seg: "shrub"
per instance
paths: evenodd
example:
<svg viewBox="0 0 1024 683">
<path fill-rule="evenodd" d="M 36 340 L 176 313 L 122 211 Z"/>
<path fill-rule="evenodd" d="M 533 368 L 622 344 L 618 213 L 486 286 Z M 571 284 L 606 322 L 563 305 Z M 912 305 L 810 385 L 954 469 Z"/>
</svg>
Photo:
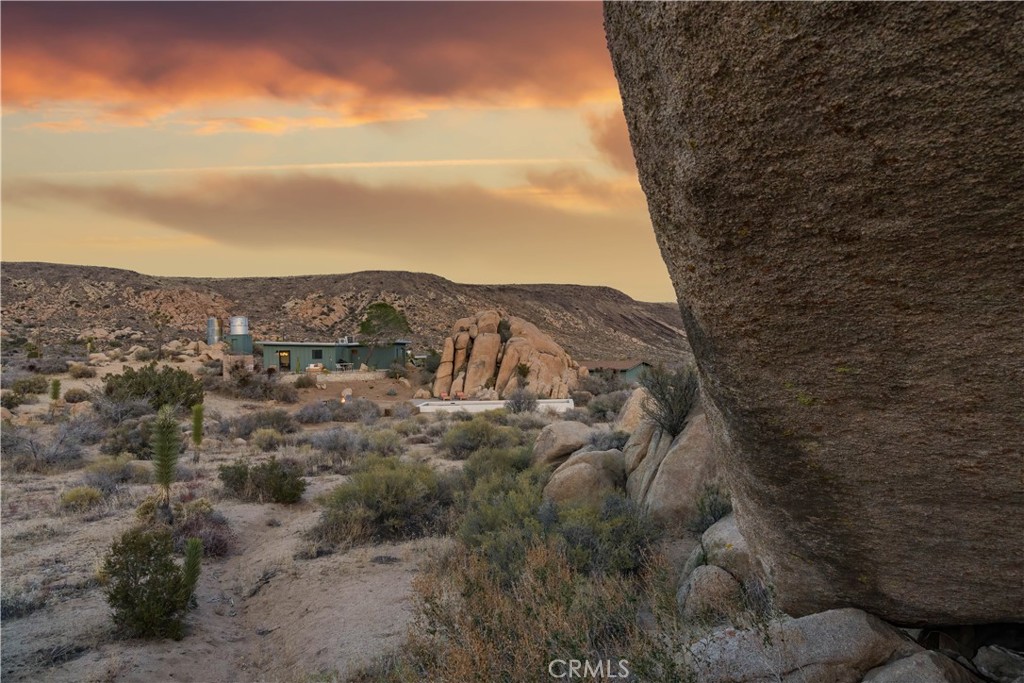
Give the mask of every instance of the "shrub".
<svg viewBox="0 0 1024 683">
<path fill-rule="evenodd" d="M 176 469 L 181 448 L 181 432 L 172 410 L 171 406 L 167 405 L 160 409 L 157 419 L 153 423 L 152 437 L 153 455 L 153 478 L 155 483 L 162 491 L 161 498 L 162 502 L 161 506 L 170 517 L 170 504 L 171 486 L 175 479 Z"/>
<path fill-rule="evenodd" d="M 408 375 L 408 371 L 405 365 L 398 361 L 394 361 L 389 367 L 386 373 L 386 378 L 395 379 L 406 378 Z"/>
<path fill-rule="evenodd" d="M 62 510 L 76 512 L 81 512 L 89 509 L 101 503 L 104 499 L 104 493 L 100 489 L 89 486 L 77 486 L 63 492 L 60 496 L 59 501 Z"/>
<path fill-rule="evenodd" d="M 258 449 L 265 452 L 273 450 L 283 444 L 284 440 L 280 432 L 271 428 L 261 428 L 252 433 L 251 440 L 251 444 Z"/>
<path fill-rule="evenodd" d="M 1 375 L 0 373 L 0 388 L 7 389 L 13 389 L 14 384 L 19 380 L 30 376 L 25 371 L 17 367 L 4 367 Z"/>
<path fill-rule="evenodd" d="M 537 396 L 531 392 L 522 388 L 517 388 L 509 395 L 505 405 L 506 410 L 515 414 L 535 411 L 538 405 Z"/>
<path fill-rule="evenodd" d="M 9 410 L 12 410 L 23 404 L 24 399 L 24 395 L 13 391 L 4 391 L 0 396 L 0 406 Z"/>
<path fill-rule="evenodd" d="M 64 395 L 64 399 L 67 403 L 72 404 L 84 402 L 89 400 L 91 395 L 89 391 L 79 388 L 73 388 L 67 390 Z"/>
<path fill-rule="evenodd" d="M 119 375 L 108 375 L 104 377 L 104 393 L 108 396 L 119 400 L 136 399 L 145 399 L 155 411 L 166 404 L 177 408 L 187 408 L 203 402 L 203 386 L 201 381 L 195 378 L 188 372 L 166 366 L 158 371 L 155 362 L 138 370 L 127 368 Z"/>
<path fill-rule="evenodd" d="M 295 414 L 295 418 L 299 423 L 306 424 L 314 424 L 328 422 L 333 419 L 333 414 L 331 408 L 323 402 L 308 404 L 304 406 Z"/>
<path fill-rule="evenodd" d="M 591 426 L 594 422 L 594 419 L 588 409 L 572 408 L 559 414 L 559 417 L 564 421 L 571 421 L 580 422 Z"/>
<path fill-rule="evenodd" d="M 99 420 L 94 417 L 86 415 L 79 415 L 63 423 L 70 437 L 82 444 L 87 445 L 92 445 L 100 442 L 106 433 L 106 432 Z"/>
<path fill-rule="evenodd" d="M 141 460 L 148 460 L 152 458 L 151 432 L 153 423 L 153 417 L 127 420 L 108 432 L 100 446 L 100 453 L 115 456 L 127 453 Z"/>
<path fill-rule="evenodd" d="M 622 431 L 597 431 L 590 436 L 589 450 L 600 451 L 604 451 L 616 449 L 622 450 L 630 437 L 629 433 Z"/>
<path fill-rule="evenodd" d="M 158 352 L 147 348 L 140 348 L 134 354 L 135 360 L 143 362 L 152 361 L 158 359 Z"/>
<path fill-rule="evenodd" d="M 185 565 L 180 569 L 172 559 L 172 540 L 170 531 L 163 529 L 133 528 L 114 543 L 104 561 L 103 570 L 108 580 L 106 596 L 112 609 L 115 624 L 134 637 L 169 637 L 180 639 L 183 634 L 183 619 L 192 602 L 199 574 L 202 546 L 200 541 L 193 539 L 187 545 Z"/>
<path fill-rule="evenodd" d="M 382 429 L 371 432 L 368 437 L 369 450 L 374 453 L 384 456 L 395 455 L 399 454 L 401 450 L 401 438 L 397 432 L 391 429 Z"/>
<path fill-rule="evenodd" d="M 649 398 L 643 404 L 644 413 L 672 436 L 679 435 L 686 423 L 686 419 L 698 397 L 698 378 L 691 367 L 683 367 L 674 371 L 666 369 L 660 365 L 646 370 L 641 374 L 640 383 L 648 392 Z"/>
<path fill-rule="evenodd" d="M 381 411 L 377 404 L 365 398 L 350 398 L 341 404 L 335 415 L 336 420 L 342 422 L 359 422 L 363 424 L 373 424 L 381 415 Z"/>
<path fill-rule="evenodd" d="M 95 369 L 82 364 L 74 364 L 70 366 L 69 371 L 71 377 L 77 379 L 95 378 L 97 374 Z"/>
<path fill-rule="evenodd" d="M 317 541 L 331 545 L 406 539 L 430 533 L 439 527 L 445 509 L 451 502 L 451 491 L 428 465 L 403 463 L 393 458 L 372 457 L 346 482 L 327 495 L 323 501 L 325 508 L 318 523 L 311 531 L 311 536 Z"/>
<path fill-rule="evenodd" d="M 51 380 L 49 388 L 49 396 L 50 400 L 54 402 L 59 400 L 61 396 L 61 383 L 59 379 L 55 378 Z"/>
<path fill-rule="evenodd" d="M 704 487 L 697 502 L 697 515 L 688 526 L 694 533 L 701 534 L 715 523 L 729 514 L 732 510 L 731 498 L 728 493 L 717 486 L 711 485 Z"/>
<path fill-rule="evenodd" d="M 248 439 L 257 429 L 271 429 L 283 434 L 295 433 L 299 428 L 292 416 L 282 409 L 275 409 L 246 414 L 220 422 L 220 432 L 227 437 Z"/>
<path fill-rule="evenodd" d="M 27 376 L 14 381 L 12 385 L 13 392 L 24 395 L 34 395 L 43 394 L 47 392 L 49 385 L 45 377 L 39 376 Z"/>
<path fill-rule="evenodd" d="M 291 460 L 279 460 L 272 458 L 268 461 L 252 467 L 242 460 L 232 465 L 221 466 L 219 476 L 225 487 L 225 491 L 241 500 L 259 502 L 271 502 L 289 504 L 299 502 L 307 484 L 301 475 L 301 469 L 297 463 Z"/>
<path fill-rule="evenodd" d="M 441 446 L 454 459 L 464 459 L 477 450 L 484 447 L 497 448 L 506 448 L 521 444 L 523 437 L 522 432 L 512 427 L 496 426 L 484 417 L 479 416 L 468 421 L 451 427 L 443 437 Z"/>
<path fill-rule="evenodd" d="M 105 495 L 110 495 L 116 492 L 121 485 L 130 483 L 147 484 L 151 482 L 151 472 L 148 468 L 125 458 L 113 458 L 91 464 L 86 470 L 83 477 L 83 484 L 100 490 Z"/>
<path fill-rule="evenodd" d="M 235 538 L 229 528 L 226 518 L 212 507 L 210 501 L 205 498 L 198 499 L 184 503 L 179 503 L 174 506 L 174 523 L 172 529 L 172 543 L 175 552 L 182 553 L 186 552 L 189 539 L 200 539 L 205 555 L 211 557 L 222 557 L 228 555 Z"/>
<path fill-rule="evenodd" d="M 334 428 L 314 433 L 308 437 L 308 442 L 315 448 L 325 453 L 343 455 L 354 455 L 368 451 L 370 447 L 367 438 L 363 435 L 340 428 Z"/>
<path fill-rule="evenodd" d="M 68 368 L 68 362 L 62 358 L 46 357 L 37 359 L 30 364 L 29 368 L 34 372 L 42 374 L 58 374 L 66 372 Z"/>
<path fill-rule="evenodd" d="M 508 341 L 512 337 L 511 326 L 509 319 L 502 318 L 499 322 L 497 330 L 502 344 Z"/>
<path fill-rule="evenodd" d="M 587 408 L 591 415 L 596 421 L 605 422 L 613 422 L 631 393 L 624 390 L 595 396 L 589 403 Z"/>
<path fill-rule="evenodd" d="M 46 438 L 27 428 L 22 427 L 6 426 L 0 431 L 0 451 L 5 459 L 9 460 L 16 470 L 48 471 L 72 468 L 80 464 L 83 451 L 76 429 L 71 423 L 61 423 L 51 437 Z"/>
<path fill-rule="evenodd" d="M 303 374 L 296 379 L 293 385 L 296 389 L 301 389 L 316 388 L 316 378 L 311 374 Z"/>
<path fill-rule="evenodd" d="M 580 391 L 588 392 L 592 395 L 597 395 L 617 392 L 626 389 L 626 385 L 616 373 L 610 372 L 593 372 L 581 380 L 579 386 Z"/>
<path fill-rule="evenodd" d="M 105 423 L 117 426 L 127 421 L 151 414 L 153 410 L 148 401 L 144 399 L 132 398 L 124 398 L 109 396 L 101 391 L 93 391 L 90 397 L 93 404 L 93 408 Z"/>
<path fill-rule="evenodd" d="M 599 509 L 589 506 L 572 507 L 558 511 L 554 520 L 549 518 L 548 525 L 553 527 L 557 542 L 574 568 L 579 571 L 589 573 L 635 573 L 640 570 L 643 557 L 659 535 L 655 525 L 641 514 L 635 503 L 619 495 L 612 495 L 605 498 Z"/>
<path fill-rule="evenodd" d="M 391 416 L 403 420 L 410 418 L 416 413 L 417 409 L 415 405 L 407 401 L 403 401 L 395 404 L 391 409 Z"/>
<path fill-rule="evenodd" d="M 482 448 L 470 455 L 464 466 L 463 471 L 467 478 L 468 483 L 472 486 L 479 480 L 494 474 L 507 475 L 514 475 L 529 468 L 532 462 L 532 456 L 531 449 L 525 447 L 500 449 L 492 448 Z"/>
</svg>

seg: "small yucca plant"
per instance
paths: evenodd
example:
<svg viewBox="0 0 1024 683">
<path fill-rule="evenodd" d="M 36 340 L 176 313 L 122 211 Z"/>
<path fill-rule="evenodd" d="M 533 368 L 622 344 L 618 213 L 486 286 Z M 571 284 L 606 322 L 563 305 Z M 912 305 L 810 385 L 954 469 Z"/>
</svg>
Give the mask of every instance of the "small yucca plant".
<svg viewBox="0 0 1024 683">
<path fill-rule="evenodd" d="M 180 431 L 171 406 L 164 406 L 160 410 L 152 428 L 152 438 L 154 473 L 155 482 L 160 489 L 160 498 L 159 515 L 168 523 L 173 522 L 173 514 L 170 507 L 170 494 L 171 486 L 174 480 L 180 447 Z"/>
<path fill-rule="evenodd" d="M 204 408 L 203 404 L 197 404 L 192 407 L 192 422 L 191 437 L 194 448 L 193 462 L 198 464 L 200 456 L 200 449 L 202 444 L 203 436 Z"/>
</svg>

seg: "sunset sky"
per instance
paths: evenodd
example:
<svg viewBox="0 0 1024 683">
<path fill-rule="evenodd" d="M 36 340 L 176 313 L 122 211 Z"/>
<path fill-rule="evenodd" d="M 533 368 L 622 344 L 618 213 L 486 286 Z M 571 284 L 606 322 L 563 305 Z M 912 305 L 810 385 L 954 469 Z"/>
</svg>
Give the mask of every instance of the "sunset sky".
<svg viewBox="0 0 1024 683">
<path fill-rule="evenodd" d="M 636 176 L 597 2 L 561 3 L 196 3 L 4 3 L 2 7 L 2 258 L 123 267 L 156 275 L 228 276 L 333 273 L 386 269 L 422 271 L 469 283 L 568 283 L 609 285 L 645 301 L 675 299 L 656 245 Z"/>
</svg>

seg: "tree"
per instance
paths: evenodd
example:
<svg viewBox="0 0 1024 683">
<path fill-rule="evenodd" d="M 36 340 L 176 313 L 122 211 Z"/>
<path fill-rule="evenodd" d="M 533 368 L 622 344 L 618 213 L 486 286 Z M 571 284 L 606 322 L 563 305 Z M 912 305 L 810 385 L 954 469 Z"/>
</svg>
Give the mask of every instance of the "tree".
<svg viewBox="0 0 1024 683">
<path fill-rule="evenodd" d="M 395 341 L 400 335 L 409 333 L 411 329 L 404 314 L 386 302 L 378 302 L 368 306 L 363 320 L 359 326 L 359 333 L 363 340 L 371 349 L 368 361 L 372 360 L 373 349 Z"/>
<path fill-rule="evenodd" d="M 60 399 L 61 391 L 61 383 L 59 379 L 52 379 L 50 387 L 50 397 L 51 401 L 55 402 Z"/>
<path fill-rule="evenodd" d="M 201 403 L 192 406 L 192 421 L 191 436 L 194 447 L 193 463 L 199 463 L 200 451 L 203 438 L 204 406 Z"/>
<path fill-rule="evenodd" d="M 158 506 L 158 517 L 169 524 L 173 522 L 173 515 L 170 505 L 170 490 L 175 477 L 175 469 L 177 465 L 180 447 L 180 430 L 171 406 L 164 406 L 159 412 L 152 431 L 154 474 L 155 481 L 160 490 L 160 502 Z"/>
</svg>

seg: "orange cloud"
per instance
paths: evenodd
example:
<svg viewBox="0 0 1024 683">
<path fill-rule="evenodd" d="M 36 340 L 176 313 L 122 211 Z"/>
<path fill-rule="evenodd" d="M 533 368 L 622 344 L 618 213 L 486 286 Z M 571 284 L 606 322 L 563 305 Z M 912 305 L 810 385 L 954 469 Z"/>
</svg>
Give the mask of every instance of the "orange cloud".
<svg viewBox="0 0 1024 683">
<path fill-rule="evenodd" d="M 635 177 L 637 172 L 626 121 L 620 108 L 605 116 L 593 115 L 587 117 L 587 122 L 591 131 L 591 142 L 602 154 L 607 162 L 619 170 L 630 174 Z"/>
<path fill-rule="evenodd" d="M 269 100 L 312 107 L 326 113 L 305 119 L 213 121 L 200 125 L 205 133 L 231 126 L 275 132 L 291 125 L 350 125 L 367 121 L 405 119 L 445 106 L 565 106 L 584 102 L 617 100 L 617 90 L 605 47 L 599 3 L 301 3 L 74 3 L 5 3 L 2 30 L 2 92 L 5 109 L 45 109 L 57 103 L 79 103 L 115 121 L 150 121 L 184 109 Z"/>
</svg>

